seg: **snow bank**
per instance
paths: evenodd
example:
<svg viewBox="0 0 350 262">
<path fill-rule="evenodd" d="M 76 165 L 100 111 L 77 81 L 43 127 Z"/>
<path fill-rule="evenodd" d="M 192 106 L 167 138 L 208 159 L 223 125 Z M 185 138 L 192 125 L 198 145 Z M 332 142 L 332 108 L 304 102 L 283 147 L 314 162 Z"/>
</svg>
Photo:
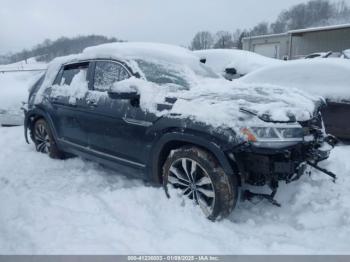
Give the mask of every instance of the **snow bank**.
<svg viewBox="0 0 350 262">
<path fill-rule="evenodd" d="M 305 176 L 300 180 L 289 185 L 281 184 L 276 199 L 282 203 L 282 208 L 275 207 L 265 201 L 255 204 L 243 202 L 228 219 L 213 223 L 204 218 L 199 208 L 193 207 L 189 201 L 180 197 L 166 198 L 162 188 L 156 188 L 145 185 L 142 181 L 129 179 L 116 172 L 101 167 L 91 162 L 76 158 L 63 161 L 51 159 L 34 151 L 34 146 L 25 144 L 22 127 L 14 128 L 0 128 L 0 204 L 1 208 L 0 223 L 0 254 L 7 254 L 248 254 L 350 254 L 349 238 L 350 230 L 350 164 L 347 158 L 350 152 L 350 146 L 341 146 L 332 151 L 331 158 L 322 165 L 339 174 L 339 180 L 334 185 L 328 177 L 313 170 L 311 177 Z"/>
<path fill-rule="evenodd" d="M 350 99 L 350 62 L 347 60 L 334 58 L 332 59 L 315 59 L 291 61 L 282 65 L 265 68 L 249 74 L 238 80 L 239 83 L 252 84 L 270 84 L 282 86 L 289 88 L 298 88 L 312 94 L 322 96 L 329 99 L 337 101 Z"/>
<path fill-rule="evenodd" d="M 277 65 L 283 64 L 285 62 L 280 60 L 270 58 L 251 52 L 242 50 L 228 49 L 210 49 L 204 50 L 194 51 L 194 54 L 200 58 L 206 58 L 206 62 L 205 64 L 212 68 L 215 72 L 222 75 L 225 71 L 226 68 L 235 68 L 238 74 L 243 75 L 249 73 L 266 66 Z"/>
<path fill-rule="evenodd" d="M 25 62 L 25 60 L 10 64 L 4 65 L 0 65 L 0 71 L 20 70 L 29 70 L 44 69 L 45 71 L 47 64 L 44 62 L 38 62 L 34 57 L 30 57 L 32 58 L 28 58 Z"/>
</svg>

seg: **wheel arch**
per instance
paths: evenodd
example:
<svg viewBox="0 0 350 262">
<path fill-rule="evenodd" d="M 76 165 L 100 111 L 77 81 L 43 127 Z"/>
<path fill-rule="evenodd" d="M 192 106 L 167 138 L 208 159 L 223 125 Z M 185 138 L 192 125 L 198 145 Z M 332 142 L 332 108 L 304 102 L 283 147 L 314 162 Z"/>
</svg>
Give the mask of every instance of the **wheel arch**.
<svg viewBox="0 0 350 262">
<path fill-rule="evenodd" d="M 39 119 L 44 119 L 47 123 L 49 126 L 52 133 L 54 139 L 56 140 L 57 136 L 57 134 L 52 118 L 49 116 L 50 115 L 41 109 L 37 108 L 36 109 L 29 111 L 26 113 L 24 123 L 24 130 L 26 142 L 29 143 L 28 136 L 28 128 L 30 132 L 30 135 L 32 135 L 32 130 L 34 126 L 34 123 Z"/>
</svg>

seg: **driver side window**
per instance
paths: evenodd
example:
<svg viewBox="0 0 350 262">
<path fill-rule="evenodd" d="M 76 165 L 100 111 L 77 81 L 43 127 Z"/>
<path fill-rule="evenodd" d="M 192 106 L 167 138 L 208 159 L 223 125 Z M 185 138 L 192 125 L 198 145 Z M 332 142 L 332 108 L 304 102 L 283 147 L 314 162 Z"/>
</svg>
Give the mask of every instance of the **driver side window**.
<svg viewBox="0 0 350 262">
<path fill-rule="evenodd" d="M 130 76 L 126 69 L 120 64 L 115 62 L 109 61 L 97 61 L 96 64 L 95 68 L 94 81 L 94 89 L 100 91 L 106 91 L 110 89 L 113 85 L 115 83 L 126 79 L 130 77 Z"/>
</svg>

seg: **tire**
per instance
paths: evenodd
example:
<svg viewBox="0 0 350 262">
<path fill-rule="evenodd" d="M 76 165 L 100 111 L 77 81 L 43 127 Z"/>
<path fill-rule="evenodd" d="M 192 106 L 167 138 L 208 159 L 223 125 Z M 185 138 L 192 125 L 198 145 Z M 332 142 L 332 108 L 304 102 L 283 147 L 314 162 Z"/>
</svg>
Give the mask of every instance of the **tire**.
<svg viewBox="0 0 350 262">
<path fill-rule="evenodd" d="M 64 154 L 63 152 L 59 150 L 54 139 L 51 131 L 48 124 L 47 123 L 44 119 L 39 119 L 34 123 L 32 133 L 32 138 L 35 145 L 36 150 L 39 152 L 47 154 L 52 158 L 57 159 L 63 159 L 65 155 Z"/>
<path fill-rule="evenodd" d="M 228 216 L 232 212 L 236 205 L 238 196 L 238 184 L 236 175 L 227 175 L 214 156 L 210 153 L 197 147 L 184 147 L 172 151 L 165 162 L 163 168 L 163 185 L 168 196 L 168 185 L 181 190 L 183 195 L 187 196 L 200 206 L 205 216 L 209 219 L 213 221 L 222 219 Z"/>
</svg>

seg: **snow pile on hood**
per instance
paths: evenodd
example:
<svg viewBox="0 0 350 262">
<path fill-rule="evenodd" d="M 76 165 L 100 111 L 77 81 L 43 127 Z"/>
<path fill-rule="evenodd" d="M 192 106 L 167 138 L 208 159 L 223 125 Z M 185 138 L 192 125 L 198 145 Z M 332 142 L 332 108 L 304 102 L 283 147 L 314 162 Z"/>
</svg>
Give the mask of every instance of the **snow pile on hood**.
<svg viewBox="0 0 350 262">
<path fill-rule="evenodd" d="M 252 84 L 270 84 L 282 86 L 288 88 L 298 88 L 314 95 L 322 96 L 331 100 L 338 101 L 350 99 L 350 63 L 348 60 L 333 58 L 335 59 L 315 59 L 291 61 L 282 65 L 265 68 L 262 69 L 247 75 L 238 80 L 239 83 Z"/>
<path fill-rule="evenodd" d="M 196 121 L 208 124 L 214 127 L 227 127 L 233 129 L 237 132 L 245 125 L 269 125 L 257 117 L 241 111 L 241 109 L 249 110 L 258 116 L 268 115 L 271 121 L 289 122 L 292 116 L 298 121 L 304 121 L 308 120 L 313 116 L 317 99 L 297 89 L 293 89 L 287 90 L 281 87 L 266 85 L 254 85 L 238 84 L 222 79 L 214 79 L 204 78 L 200 80 L 188 90 L 172 88 L 172 86 L 160 86 L 140 79 L 130 78 L 119 83 L 114 86 L 114 91 L 125 90 L 127 86 L 131 87 L 140 94 L 140 105 L 143 110 L 156 114 L 157 116 L 172 115 L 184 118 L 190 118 Z M 166 97 L 178 98 L 170 110 L 157 111 L 157 104 L 165 104 Z"/>
<path fill-rule="evenodd" d="M 206 62 L 205 64 L 212 68 L 215 72 L 219 74 L 223 74 L 226 68 L 235 68 L 238 74 L 244 75 L 251 72 L 266 66 L 277 65 L 283 64 L 285 62 L 279 60 L 270 58 L 251 52 L 242 50 L 228 49 L 210 49 L 204 50 L 194 51 L 194 54 L 198 56 L 200 59 L 205 58 Z"/>
</svg>

